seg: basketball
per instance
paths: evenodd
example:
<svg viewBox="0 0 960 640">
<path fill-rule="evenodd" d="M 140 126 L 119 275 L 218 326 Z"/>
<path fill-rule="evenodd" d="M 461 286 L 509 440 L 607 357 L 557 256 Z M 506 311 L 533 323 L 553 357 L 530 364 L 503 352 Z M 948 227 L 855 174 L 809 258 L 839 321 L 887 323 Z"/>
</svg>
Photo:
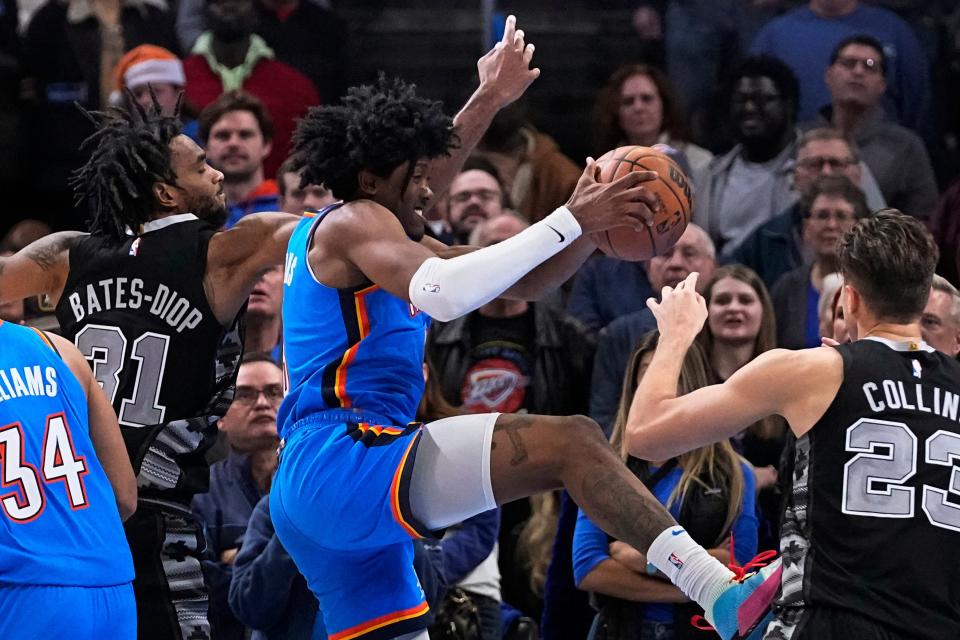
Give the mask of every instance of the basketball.
<svg viewBox="0 0 960 640">
<path fill-rule="evenodd" d="M 692 194 L 689 180 L 674 160 L 658 149 L 640 146 L 623 146 L 608 152 L 596 161 L 600 169 L 599 182 L 609 183 L 633 171 L 651 170 L 658 174 L 658 179 L 643 183 L 644 187 L 654 193 L 661 204 L 659 210 L 654 212 L 654 225 L 638 229 L 626 226 L 593 233 L 593 239 L 601 250 L 608 255 L 628 261 L 643 261 L 660 254 L 672 247 L 684 232 L 692 214 Z"/>
</svg>

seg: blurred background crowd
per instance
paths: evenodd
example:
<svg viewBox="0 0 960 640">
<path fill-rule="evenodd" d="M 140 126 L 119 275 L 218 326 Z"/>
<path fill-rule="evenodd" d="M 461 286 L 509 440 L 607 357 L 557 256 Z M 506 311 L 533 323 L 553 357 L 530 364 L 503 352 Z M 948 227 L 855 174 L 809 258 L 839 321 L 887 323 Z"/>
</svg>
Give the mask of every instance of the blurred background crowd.
<svg viewBox="0 0 960 640">
<path fill-rule="evenodd" d="M 401 76 L 454 112 L 475 87 L 475 61 L 495 39 L 507 13 L 517 13 L 543 73 L 523 98 L 500 113 L 450 188 L 427 213 L 432 234 L 452 244 L 490 245 L 513 235 L 567 201 L 586 159 L 622 145 L 665 145 L 696 187 L 693 222 L 673 249 L 643 264 L 596 255 L 553 297 L 533 303 L 497 299 L 458 321 L 434 323 L 428 341 L 422 420 L 466 412 L 585 413 L 601 424 L 617 447 L 631 396 L 657 342 L 646 299 L 697 270 L 710 319 L 685 365 L 681 392 L 723 380 L 766 349 L 817 347 L 822 337 L 852 340 L 838 306 L 837 241 L 857 220 L 885 206 L 925 220 L 941 248 L 939 271 L 923 318 L 924 340 L 954 357 L 960 350 L 960 267 L 960 5 L 954 0 L 530 0 L 477 2 L 332 0 L 0 0 L 0 252 L 13 252 L 53 230 L 85 228 L 87 212 L 75 207 L 67 179 L 87 153 L 81 143 L 93 129 L 80 109 L 159 104 L 170 113 L 179 108 L 185 132 L 205 148 L 209 162 L 224 173 L 230 225 L 253 211 L 320 209 L 335 199 L 322 185 L 304 185 L 286 162 L 295 121 L 312 106 L 335 103 L 349 86 L 373 79 L 379 71 Z M 476 517 L 451 530 L 442 541 L 418 543 L 418 569 L 441 623 L 431 633 L 437 638 L 708 638 L 688 625 L 690 605 L 678 590 L 647 570 L 643 555 L 600 532 L 563 493 L 548 493 Z M 211 491 L 194 499 L 195 514 L 205 525 L 214 638 L 324 638 L 313 597 L 273 534 L 265 497 L 276 461 L 276 409 L 283 395 L 280 376 L 282 275 L 279 269 L 266 275 L 249 300 L 246 348 L 233 407 L 220 423 L 223 441 L 212 456 Z M 665 461 L 627 461 L 694 537 L 722 559 L 745 562 L 759 550 L 777 548 L 782 477 L 789 472 L 791 441 L 784 423 L 765 419 L 730 441 Z M 0 318 L 57 330 L 47 302 L 38 298 L 0 307 Z"/>
</svg>

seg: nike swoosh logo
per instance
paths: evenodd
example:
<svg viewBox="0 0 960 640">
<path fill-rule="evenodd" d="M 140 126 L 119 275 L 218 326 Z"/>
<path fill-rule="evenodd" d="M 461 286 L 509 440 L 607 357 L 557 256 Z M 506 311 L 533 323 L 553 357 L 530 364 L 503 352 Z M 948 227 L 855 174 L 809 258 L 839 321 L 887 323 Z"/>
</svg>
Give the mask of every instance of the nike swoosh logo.
<svg viewBox="0 0 960 640">
<path fill-rule="evenodd" d="M 685 530 L 681 528 L 681 529 L 672 530 L 671 533 L 672 536 L 677 536 L 683 533 L 684 533 Z"/>
<path fill-rule="evenodd" d="M 555 232 L 558 236 L 561 243 L 565 241 L 565 239 L 564 235 L 547 223 L 546 226 Z"/>
</svg>

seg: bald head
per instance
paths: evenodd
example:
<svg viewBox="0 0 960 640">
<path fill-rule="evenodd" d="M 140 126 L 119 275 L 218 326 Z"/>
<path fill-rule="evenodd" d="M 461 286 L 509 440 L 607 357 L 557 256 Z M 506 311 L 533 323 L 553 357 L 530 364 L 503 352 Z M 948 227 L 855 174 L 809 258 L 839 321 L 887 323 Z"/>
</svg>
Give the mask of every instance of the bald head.
<svg viewBox="0 0 960 640">
<path fill-rule="evenodd" d="M 498 243 L 519 233 L 530 226 L 527 222 L 512 214 L 508 213 L 480 222 L 472 231 L 469 238 L 469 245 L 484 247 Z"/>
<path fill-rule="evenodd" d="M 693 271 L 700 273 L 698 288 L 708 281 L 716 268 L 715 247 L 708 235 L 702 228 L 694 224 L 690 224 L 672 248 L 649 260 L 647 266 L 648 280 L 656 293 L 665 286 L 675 286 L 685 279 Z"/>
</svg>

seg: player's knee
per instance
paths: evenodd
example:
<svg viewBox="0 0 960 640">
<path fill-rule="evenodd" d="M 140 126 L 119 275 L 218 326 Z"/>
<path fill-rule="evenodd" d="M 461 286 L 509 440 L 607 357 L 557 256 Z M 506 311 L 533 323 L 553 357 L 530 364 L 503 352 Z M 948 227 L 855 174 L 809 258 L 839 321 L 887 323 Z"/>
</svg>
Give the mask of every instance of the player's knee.
<svg viewBox="0 0 960 640">
<path fill-rule="evenodd" d="M 597 445 L 607 447 L 607 440 L 601 428 L 597 422 L 587 416 L 581 415 L 574 415 L 566 418 L 565 432 L 570 436 L 564 440 L 568 446 L 573 448 Z"/>
</svg>

